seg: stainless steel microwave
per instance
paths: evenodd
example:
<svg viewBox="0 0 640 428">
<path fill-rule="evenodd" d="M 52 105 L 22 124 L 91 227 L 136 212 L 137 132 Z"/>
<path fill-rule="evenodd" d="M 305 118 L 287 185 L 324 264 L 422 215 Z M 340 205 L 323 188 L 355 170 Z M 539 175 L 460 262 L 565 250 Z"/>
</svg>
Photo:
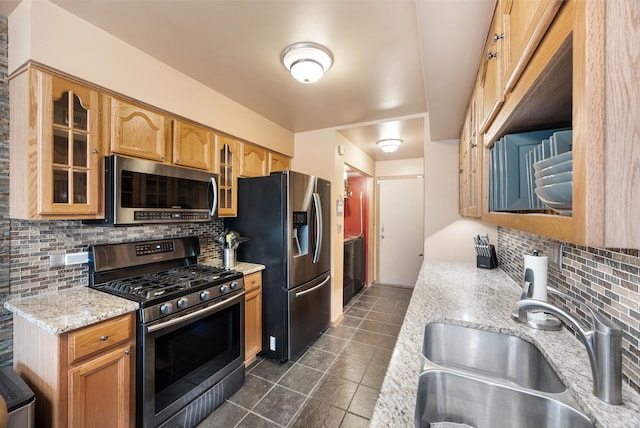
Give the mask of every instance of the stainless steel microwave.
<svg viewBox="0 0 640 428">
<path fill-rule="evenodd" d="M 127 225 L 158 223 L 207 222 L 216 217 L 218 188 L 216 174 L 150 161 L 112 155 L 105 157 L 105 219 L 85 222 L 90 224 Z"/>
</svg>

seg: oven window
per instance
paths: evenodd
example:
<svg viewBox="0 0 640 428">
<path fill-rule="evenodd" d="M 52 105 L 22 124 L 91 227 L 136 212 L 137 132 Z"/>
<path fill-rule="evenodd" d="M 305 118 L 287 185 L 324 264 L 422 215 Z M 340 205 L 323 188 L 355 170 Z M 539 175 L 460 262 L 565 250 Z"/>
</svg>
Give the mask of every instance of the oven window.
<svg viewBox="0 0 640 428">
<path fill-rule="evenodd" d="M 209 183 L 207 182 L 128 171 L 122 171 L 121 182 L 121 204 L 123 208 L 169 208 L 192 209 L 208 209 L 208 193 Z"/>
<path fill-rule="evenodd" d="M 241 340 L 240 304 L 237 304 L 163 335 L 155 339 L 155 409 L 157 413 L 212 376 L 221 369 L 239 357 L 241 350 Z"/>
</svg>

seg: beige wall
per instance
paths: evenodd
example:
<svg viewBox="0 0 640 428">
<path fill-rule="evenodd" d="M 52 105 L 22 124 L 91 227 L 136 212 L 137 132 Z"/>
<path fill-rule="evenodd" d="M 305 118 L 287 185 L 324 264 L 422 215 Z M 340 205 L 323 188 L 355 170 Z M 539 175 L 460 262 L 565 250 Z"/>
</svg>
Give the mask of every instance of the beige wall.
<svg viewBox="0 0 640 428">
<path fill-rule="evenodd" d="M 288 156 L 293 156 L 293 133 L 279 126 L 245 107 L 206 87 L 200 83 L 48 1 L 38 1 L 24 0 L 9 17 L 9 75 L 27 61 L 33 60 L 63 72 L 167 111 L 263 146 Z"/>
<path fill-rule="evenodd" d="M 343 214 L 337 214 L 337 202 L 343 200 L 344 192 L 344 167 L 345 163 L 369 175 L 374 176 L 375 162 L 357 147 L 347 140 L 333 128 L 319 130 L 295 134 L 295 151 L 296 155 L 292 160 L 290 169 L 324 178 L 332 181 L 331 224 L 332 260 L 332 294 L 331 321 L 336 324 L 342 317 L 343 283 L 343 249 L 344 223 Z M 345 146 L 345 155 L 340 155 L 338 151 L 339 144 Z M 369 212 L 373 212 L 372 204 Z"/>
<path fill-rule="evenodd" d="M 399 160 L 385 161 L 377 161 L 375 168 L 377 177 L 391 177 L 400 176 L 423 175 L 425 166 L 424 162 L 424 158 L 418 158 L 414 159 Z"/>
<path fill-rule="evenodd" d="M 488 233 L 492 242 L 497 243 L 497 227 L 480 221 L 465 219 L 458 215 L 458 140 L 438 141 L 433 142 L 426 139 L 425 146 L 425 260 L 444 260 L 470 262 L 475 262 L 475 252 L 472 236 L 476 234 Z"/>
</svg>

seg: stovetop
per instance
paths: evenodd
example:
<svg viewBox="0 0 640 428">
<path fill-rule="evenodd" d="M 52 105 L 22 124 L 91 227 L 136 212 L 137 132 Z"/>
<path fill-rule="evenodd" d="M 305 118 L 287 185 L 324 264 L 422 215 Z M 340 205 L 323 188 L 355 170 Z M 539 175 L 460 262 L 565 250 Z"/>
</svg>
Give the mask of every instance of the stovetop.
<svg viewBox="0 0 640 428">
<path fill-rule="evenodd" d="M 197 259 L 200 254 L 200 245 L 197 237 L 184 237 L 159 240 L 97 245 L 89 246 L 89 287 L 138 302 L 141 308 L 152 314 L 144 317 L 155 319 L 191 309 L 214 300 L 230 297 L 244 289 L 243 275 L 235 271 L 198 264 Z"/>
<path fill-rule="evenodd" d="M 130 277 L 110 280 L 102 284 L 94 285 L 94 288 L 140 302 L 154 301 L 164 301 L 171 297 L 177 297 L 184 294 L 190 293 L 240 278 L 242 274 L 220 268 L 200 265 L 191 265 L 172 268 L 168 270 L 156 272 Z"/>
</svg>

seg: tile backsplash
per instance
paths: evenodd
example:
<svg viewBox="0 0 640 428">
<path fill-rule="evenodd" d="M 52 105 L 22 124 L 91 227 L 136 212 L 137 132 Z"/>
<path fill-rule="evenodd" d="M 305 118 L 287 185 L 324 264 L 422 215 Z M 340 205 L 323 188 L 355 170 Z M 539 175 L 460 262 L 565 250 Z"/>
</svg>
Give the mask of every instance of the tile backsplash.
<svg viewBox="0 0 640 428">
<path fill-rule="evenodd" d="M 638 250 L 589 248 L 572 244 L 564 243 L 562 270 L 549 266 L 548 275 L 548 284 L 557 288 L 582 302 L 586 302 L 619 324 L 623 330 L 623 380 L 640 393 L 640 256 Z M 498 255 L 500 267 L 520 285 L 524 280 L 523 255 L 538 249 L 542 255 L 549 255 L 550 244 L 557 241 L 529 233 L 498 227 Z M 585 312 L 573 304 L 555 296 L 549 296 L 549 300 L 569 311 L 575 316 L 590 325 Z"/>
</svg>

